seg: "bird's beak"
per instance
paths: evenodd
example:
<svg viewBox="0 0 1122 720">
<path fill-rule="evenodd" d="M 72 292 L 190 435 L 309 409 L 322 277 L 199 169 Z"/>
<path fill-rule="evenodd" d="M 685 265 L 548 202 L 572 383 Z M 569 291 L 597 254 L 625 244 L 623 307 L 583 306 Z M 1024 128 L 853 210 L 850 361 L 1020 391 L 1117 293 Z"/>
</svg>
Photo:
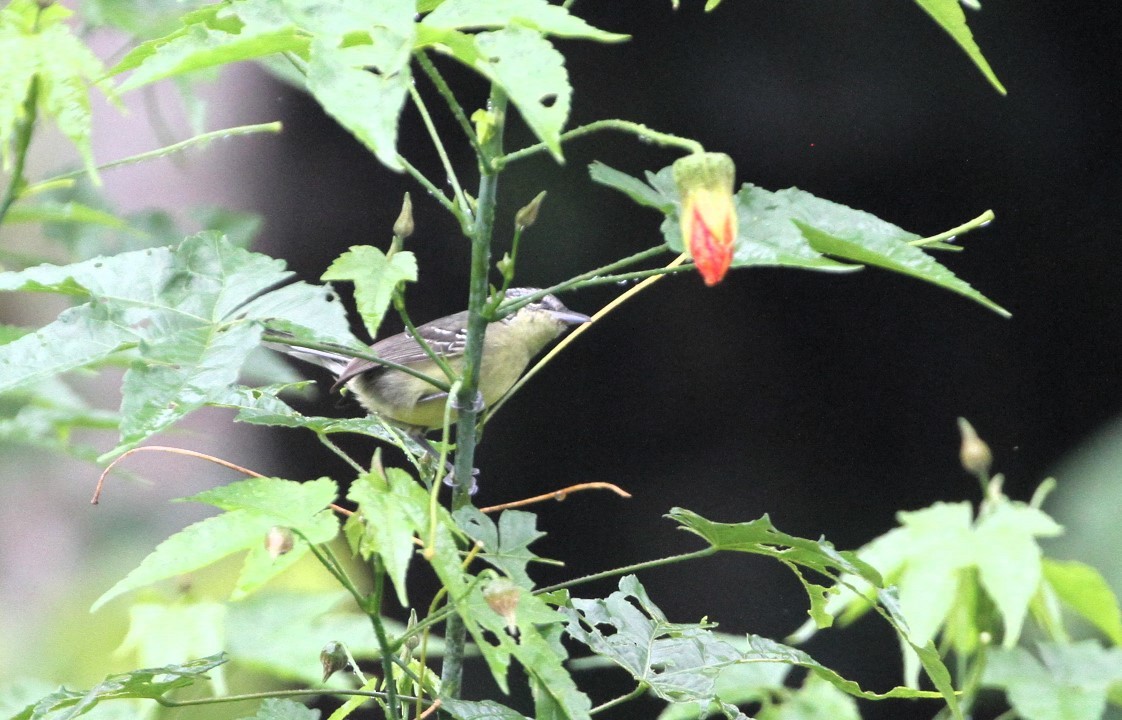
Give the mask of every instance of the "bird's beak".
<svg viewBox="0 0 1122 720">
<path fill-rule="evenodd" d="M 555 320 L 568 325 L 578 325 L 590 322 L 591 318 L 586 315 L 566 309 L 563 311 L 551 310 L 550 314 Z"/>
</svg>

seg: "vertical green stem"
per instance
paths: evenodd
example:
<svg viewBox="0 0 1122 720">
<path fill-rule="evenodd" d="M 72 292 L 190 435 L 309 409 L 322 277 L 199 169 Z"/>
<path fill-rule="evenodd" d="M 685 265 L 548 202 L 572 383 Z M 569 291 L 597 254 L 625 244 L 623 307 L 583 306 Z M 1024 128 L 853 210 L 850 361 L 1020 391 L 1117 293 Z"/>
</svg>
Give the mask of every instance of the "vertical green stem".
<svg viewBox="0 0 1122 720">
<path fill-rule="evenodd" d="M 493 134 L 481 144 L 486 157 L 482 158 L 476 215 L 471 234 L 472 245 L 468 311 L 468 331 L 460 389 L 454 398 L 459 412 L 456 437 L 455 480 L 452 503 L 454 509 L 470 504 L 479 411 L 475 406 L 477 396 L 486 323 L 485 311 L 488 298 L 488 280 L 498 182 L 498 176 L 489 159 L 501 155 L 507 98 L 498 87 L 492 86 L 489 107 L 494 116 Z M 463 663 L 466 630 L 460 617 L 454 613 L 449 619 L 446 628 L 446 647 L 442 670 L 442 689 L 447 696 L 458 697 L 462 685 Z"/>
<path fill-rule="evenodd" d="M 24 176 L 25 162 L 36 121 L 37 103 L 39 88 L 39 79 L 37 75 L 31 81 L 24 103 L 24 117 L 16 129 L 15 152 L 15 158 L 9 183 L 0 202 L 0 223 L 2 223 L 11 206 L 18 198 L 26 183 Z"/>
<path fill-rule="evenodd" d="M 384 595 L 385 571 L 380 561 L 376 560 L 374 564 L 374 587 L 370 597 L 369 614 L 380 650 L 387 695 L 388 710 L 387 715 L 390 720 L 398 720 L 402 717 L 400 712 L 397 694 L 397 684 L 393 669 L 393 650 L 390 644 L 381 619 L 381 608 Z"/>
</svg>

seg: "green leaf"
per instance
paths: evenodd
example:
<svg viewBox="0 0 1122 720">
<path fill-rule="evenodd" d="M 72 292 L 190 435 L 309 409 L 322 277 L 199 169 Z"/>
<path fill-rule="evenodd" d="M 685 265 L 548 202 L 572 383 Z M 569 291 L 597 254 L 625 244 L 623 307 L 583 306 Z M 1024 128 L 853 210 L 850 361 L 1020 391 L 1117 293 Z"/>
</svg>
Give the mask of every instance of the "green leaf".
<svg viewBox="0 0 1122 720">
<path fill-rule="evenodd" d="M 290 682 L 317 683 L 322 682 L 322 668 L 317 653 L 328 641 L 345 638 L 348 649 L 358 660 L 380 658 L 380 650 L 370 624 L 370 617 L 358 610 L 348 592 L 340 591 L 323 592 L 261 592 L 238 602 L 229 604 L 225 632 L 228 638 L 228 652 L 232 660 Z M 427 647 L 429 658 L 439 654 L 444 650 L 440 638 L 430 637 Z M 396 636 L 404 632 L 404 626 L 391 620 L 382 618 L 391 636 Z M 328 683 L 338 687 L 349 686 L 347 678 L 334 678 Z"/>
<path fill-rule="evenodd" d="M 156 699 L 175 689 L 189 686 L 201 679 L 206 679 L 206 673 L 226 662 L 225 655 L 219 654 L 182 663 L 156 668 L 148 668 L 108 676 L 101 682 L 88 690 L 74 691 L 63 689 L 45 697 L 12 717 L 11 720 L 46 720 L 58 711 L 67 710 L 66 718 L 74 718 L 87 713 L 103 700 L 131 698 Z"/>
<path fill-rule="evenodd" d="M 665 214 L 669 215 L 675 211 L 676 198 L 667 197 L 646 183 L 632 176 L 610 167 L 598 160 L 589 165 L 589 174 L 592 181 L 617 190 L 627 195 L 639 205 L 654 208 Z"/>
<path fill-rule="evenodd" d="M 537 138 L 544 143 L 558 162 L 563 162 L 560 135 L 570 112 L 572 92 L 562 54 L 547 40 L 538 33 L 527 28 L 514 26 L 491 32 L 481 32 L 474 37 L 479 56 L 474 65 L 475 69 L 500 87 L 518 109 L 523 119 Z"/>
<path fill-rule="evenodd" d="M 71 12 L 59 5 L 40 12 L 38 6 L 29 0 L 16 0 L 0 10 L 0 56 L 6 59 L 0 74 L 0 162 L 7 170 L 12 160 L 13 145 L 18 127 L 27 119 L 25 102 L 34 83 L 36 87 L 36 106 L 39 119 L 50 119 L 77 148 L 91 177 L 98 177 L 90 143 L 91 121 L 89 90 L 93 81 L 102 74 L 101 61 L 72 32 L 64 20 Z"/>
<path fill-rule="evenodd" d="M 817 662 L 804 652 L 752 634 L 738 647 L 713 633 L 709 625 L 671 623 L 649 597 L 634 575 L 620 579 L 619 590 L 607 598 L 594 600 L 572 599 L 572 610 L 562 610 L 569 619 L 567 630 L 573 638 L 587 645 L 595 653 L 610 659 L 630 673 L 637 682 L 644 684 L 658 697 L 668 701 L 698 703 L 703 708 L 721 701 L 716 692 L 716 678 L 722 669 L 743 664 L 774 663 L 804 667 L 843 692 L 866 699 L 940 697 L 935 693 L 897 687 L 886 693 L 868 692 Z"/>
<path fill-rule="evenodd" d="M 19 272 L 0 273 L 0 290 L 53 292 L 70 295 L 88 303 L 65 311 L 57 320 L 35 333 L 0 347 L 1 390 L 13 389 L 71 369 L 96 364 L 125 349 L 135 348 L 138 353 L 123 383 L 121 444 L 107 456 L 121 453 L 202 405 L 223 398 L 256 344 L 262 321 L 282 322 L 300 328 L 300 337 L 352 344 L 344 309 L 331 290 L 300 283 L 278 288 L 293 275 L 277 260 L 236 247 L 214 232 L 187 237 L 177 248 L 146 249 L 62 266 L 42 265 Z"/>
<path fill-rule="evenodd" d="M 422 20 L 422 24 L 435 28 L 472 29 L 486 28 L 490 29 L 501 28 L 517 24 L 529 27 L 544 35 L 551 35 L 569 38 L 594 40 L 602 42 L 616 42 L 630 39 L 628 35 L 603 31 L 591 26 L 583 20 L 570 14 L 566 8 L 551 4 L 546 0 L 446 0 Z"/>
<path fill-rule="evenodd" d="M 76 202 L 59 203 L 55 202 L 43 202 L 32 205 L 26 204 L 13 206 L 5 218 L 5 222 L 14 224 L 19 223 L 67 223 L 93 225 L 121 232 L 137 232 L 128 222 L 111 213 Z"/>
<path fill-rule="evenodd" d="M 366 68 L 372 59 L 369 45 L 341 47 L 334 43 L 317 40 L 312 45 L 306 80 L 308 89 L 328 114 L 349 131 L 388 168 L 399 171 L 402 167 L 396 148 L 398 120 L 405 103 L 411 78 L 408 61 L 412 38 L 391 35 L 383 29 L 379 41 L 390 44 L 401 53 L 398 61 L 375 74 Z"/>
<path fill-rule="evenodd" d="M 1044 577 L 1061 602 L 1090 622 L 1102 632 L 1116 645 L 1122 645 L 1122 613 L 1117 596 L 1104 578 L 1095 568 L 1077 561 L 1061 561 L 1044 557 L 1042 566 Z"/>
<path fill-rule="evenodd" d="M 1069 645 L 1043 644 L 1038 645 L 1039 661 L 1024 648 L 1014 648 L 995 652 L 990 655 L 981 681 L 983 686 L 1003 689 L 1018 716 L 1027 720 L 1092 720 L 1103 717 L 1110 685 L 1122 681 L 1122 648 L 1103 649 L 1097 642 L 1087 641 Z"/>
<path fill-rule="evenodd" d="M 425 525 L 425 512 L 409 499 L 416 498 L 414 491 L 417 483 L 403 470 L 392 468 L 386 470 L 385 478 L 373 473 L 363 474 L 353 482 L 346 497 L 358 506 L 358 512 L 347 520 L 347 536 L 356 552 L 368 561 L 374 554 L 378 555 L 396 591 L 399 602 L 405 607 L 409 607 L 406 590 L 406 575 L 415 550 L 414 540 L 415 530 Z"/>
<path fill-rule="evenodd" d="M 876 266 L 920 279 L 944 288 L 973 300 L 1004 317 L 1009 317 L 1010 313 L 974 289 L 917 247 L 910 245 L 906 238 L 915 237 L 910 234 L 896 238 L 885 235 L 872 235 L 858 234 L 859 230 L 838 226 L 837 234 L 796 220 L 797 225 L 813 248 L 828 255 Z"/>
<path fill-rule="evenodd" d="M 980 519 L 975 530 L 974 560 L 978 568 L 980 582 L 1001 613 L 1004 627 L 1003 646 L 1008 649 L 1017 643 L 1030 602 L 1038 590 L 1043 573 L 1041 564 L 1042 552 L 1035 538 L 1059 535 L 1063 529 L 1042 511 L 1023 503 L 1000 503 L 988 514 Z"/>
<path fill-rule="evenodd" d="M 1008 93 L 983 55 L 966 23 L 966 17 L 959 0 L 916 0 L 917 4 L 926 12 L 951 36 L 997 91 L 1003 95 Z"/>
<path fill-rule="evenodd" d="M 176 657 L 202 657 L 220 653 L 225 647 L 226 606 L 220 603 L 204 601 L 180 601 L 172 603 L 144 602 L 133 604 L 129 609 L 129 630 L 115 654 L 122 655 L 135 655 L 136 662 L 142 666 L 152 667 L 161 665 Z M 216 694 L 226 693 L 224 667 L 215 668 L 213 680 Z"/>
<path fill-rule="evenodd" d="M 318 720 L 321 714 L 319 710 L 312 709 L 294 701 L 278 698 L 268 698 L 263 701 L 256 714 L 241 719 L 244 720 Z"/>
<path fill-rule="evenodd" d="M 744 663 L 725 666 L 719 670 L 714 686 L 714 693 L 719 702 L 712 702 L 705 706 L 696 702 L 671 703 L 658 715 L 658 720 L 698 720 L 699 714 L 706 717 L 720 713 L 722 704 L 739 706 L 751 703 L 761 703 L 784 690 L 784 682 L 791 670 L 791 666 L 779 663 Z M 742 649 L 744 642 L 742 637 L 713 632 L 714 636 Z"/>
<path fill-rule="evenodd" d="M 335 484 L 327 478 L 301 483 L 271 478 L 251 478 L 197 494 L 185 500 L 207 503 L 228 511 L 189 526 L 161 543 L 135 569 L 96 600 L 91 609 L 95 611 L 109 601 L 128 591 L 201 568 L 235 552 L 260 548 L 269 529 L 275 526 L 286 527 L 300 535 L 291 551 L 274 562 L 266 553 L 264 557 L 249 555 L 255 562 L 244 567 L 235 592 L 236 596 L 246 594 L 292 563 L 307 551 L 307 542 L 322 543 L 332 539 L 338 532 L 338 522 L 326 507 L 333 501 L 337 491 Z"/>
<path fill-rule="evenodd" d="M 467 506 L 455 512 L 453 516 L 460 527 L 466 534 L 484 546 L 479 558 L 501 571 L 521 587 L 534 587 L 526 571 L 527 563 L 541 559 L 527 547 L 547 534 L 536 528 L 537 515 L 525 511 L 507 510 L 501 514 L 497 525 L 485 514 L 473 507 Z"/>
<path fill-rule="evenodd" d="M 113 75 L 132 70 L 132 75 L 120 85 L 120 91 L 127 91 L 164 79 L 234 62 L 258 58 L 280 52 L 294 52 L 303 56 L 307 54 L 308 38 L 300 33 L 278 3 L 266 0 L 217 4 L 190 12 L 182 17 L 182 27 L 165 36 L 141 44 L 126 55 L 108 74 Z"/>
<path fill-rule="evenodd" d="M 371 337 L 377 337 L 378 330 L 393 297 L 394 292 L 400 283 L 417 281 L 417 263 L 414 255 L 407 251 L 396 252 L 389 258 L 380 250 L 371 246 L 352 246 L 349 250 L 338 257 L 321 276 L 321 280 L 340 280 L 353 282 L 355 286 L 355 299 L 358 310 Z"/>
<path fill-rule="evenodd" d="M 88 462 L 94 462 L 100 452 L 91 445 L 75 442 L 71 434 L 79 430 L 115 430 L 119 422 L 118 414 L 92 408 L 72 389 L 58 378 L 47 378 L 0 396 L 0 444 L 21 445 L 69 455 Z"/>
<path fill-rule="evenodd" d="M 856 701 L 816 675 L 810 674 L 801 688 L 789 696 L 784 702 L 763 708 L 757 715 L 757 720 L 861 720 Z"/>
<path fill-rule="evenodd" d="M 468 701 L 455 698 L 441 698 L 441 709 L 457 720 L 531 720 L 513 709 L 490 700 L 480 701 Z"/>
</svg>

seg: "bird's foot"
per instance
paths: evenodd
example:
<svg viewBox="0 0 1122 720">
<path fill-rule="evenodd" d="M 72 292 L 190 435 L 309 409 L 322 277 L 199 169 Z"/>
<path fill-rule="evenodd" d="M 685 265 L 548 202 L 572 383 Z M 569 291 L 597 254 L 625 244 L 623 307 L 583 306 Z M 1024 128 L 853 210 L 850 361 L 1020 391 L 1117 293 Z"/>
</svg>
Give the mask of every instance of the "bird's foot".
<svg viewBox="0 0 1122 720">
<path fill-rule="evenodd" d="M 447 472 L 443 479 L 443 483 L 449 487 L 453 487 L 457 484 L 454 467 L 448 463 Z M 478 478 L 480 472 L 478 468 L 472 468 L 470 481 L 469 494 L 474 495 L 478 490 Z"/>
<path fill-rule="evenodd" d="M 481 392 L 477 391 L 471 403 L 470 408 L 471 411 L 477 413 L 481 412 L 485 407 L 484 399 Z M 451 402 L 454 409 L 460 412 L 466 408 L 463 405 L 459 403 L 457 397 L 453 396 Z"/>
</svg>

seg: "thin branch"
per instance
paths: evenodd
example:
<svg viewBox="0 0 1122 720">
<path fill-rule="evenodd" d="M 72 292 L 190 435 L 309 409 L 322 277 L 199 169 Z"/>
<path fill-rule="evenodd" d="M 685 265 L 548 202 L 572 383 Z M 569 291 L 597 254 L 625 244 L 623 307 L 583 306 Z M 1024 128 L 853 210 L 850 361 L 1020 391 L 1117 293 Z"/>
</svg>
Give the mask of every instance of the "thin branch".
<svg viewBox="0 0 1122 720">
<path fill-rule="evenodd" d="M 316 436 L 322 444 L 334 453 L 345 462 L 360 475 L 365 473 L 366 469 L 353 459 L 328 437 L 326 433 L 320 432 L 316 432 Z"/>
<path fill-rule="evenodd" d="M 153 698 L 159 704 L 166 707 L 181 707 L 216 704 L 280 697 L 291 697 L 333 695 L 347 695 L 386 699 L 387 693 L 379 691 L 373 691 L 330 688 L 316 688 L 312 689 L 275 690 L 218 697 L 201 698 L 181 700 L 174 700 L 164 697 Z M 412 701 L 431 702 L 429 700 L 412 696 L 398 696 L 404 700 Z"/>
<path fill-rule="evenodd" d="M 31 81 L 24 103 L 24 119 L 19 124 L 15 134 L 14 152 L 15 158 L 10 179 L 0 204 L 0 223 L 2 223 L 11 206 L 19 197 L 30 189 L 27 185 L 24 176 L 25 164 L 37 118 L 37 106 L 39 87 L 39 76 L 34 76 Z"/>
<path fill-rule="evenodd" d="M 458 178 L 442 141 L 423 100 L 413 83 L 408 83 L 408 89 L 412 100 L 419 113 L 437 152 L 445 171 L 448 180 L 451 184 L 459 211 L 458 218 L 465 218 L 470 217 L 471 211 Z"/>
<path fill-rule="evenodd" d="M 644 682 L 640 682 L 634 690 L 626 694 L 608 701 L 591 709 L 589 715 L 595 715 L 619 705 L 630 701 L 640 696 L 646 692 L 649 686 Z"/>
<path fill-rule="evenodd" d="M 134 448 L 124 453 L 112 461 L 100 475 L 90 504 L 98 504 L 105 480 L 110 471 L 119 463 L 131 455 L 141 452 L 153 451 L 179 454 L 205 460 L 242 473 L 248 476 L 261 478 L 265 476 L 243 467 L 214 456 L 199 452 L 174 447 L 153 445 Z"/>
<path fill-rule="evenodd" d="M 910 245 L 921 247 L 928 245 L 952 240 L 959 235 L 985 226 L 994 220 L 995 216 L 993 210 L 988 210 L 977 217 L 960 225 L 938 234 L 930 237 L 917 239 L 909 242 Z"/>
<path fill-rule="evenodd" d="M 186 150 L 193 146 L 213 140 L 265 132 L 278 133 L 282 130 L 282 124 L 277 122 L 241 126 L 204 133 L 174 144 L 96 166 L 99 171 L 136 163 Z M 73 179 L 85 174 L 84 169 L 58 175 L 26 188 L 28 192 L 38 192 L 43 186 L 63 180 Z"/>
<path fill-rule="evenodd" d="M 624 498 L 632 498 L 631 494 L 614 484 L 606 482 L 589 482 L 574 485 L 555 491 L 519 500 L 481 508 L 480 511 L 484 513 L 491 513 L 503 510 L 520 507 L 551 500 L 564 501 L 570 493 L 588 490 L 603 489 L 609 490 Z"/>
<path fill-rule="evenodd" d="M 638 563 L 576 578 L 549 586 L 534 590 L 534 594 L 538 595 L 599 580 L 663 566 L 685 561 L 707 557 L 716 553 L 716 548 L 708 547 L 701 550 Z"/>
<path fill-rule="evenodd" d="M 459 221 L 462 227 L 466 227 L 467 220 L 461 215 L 456 205 L 431 181 L 417 168 L 407 161 L 403 156 L 399 155 L 398 160 L 402 165 L 406 172 L 418 182 L 426 190 L 428 195 L 436 200 L 451 214 Z"/>
<path fill-rule="evenodd" d="M 563 142 L 603 130 L 613 130 L 633 134 L 641 140 L 662 146 L 679 148 L 691 153 L 700 153 L 705 151 L 703 145 L 695 140 L 653 130 L 642 124 L 618 119 L 605 119 L 579 127 L 561 134 L 559 141 Z M 509 163 L 548 150 L 546 143 L 539 143 L 493 159 L 492 168 L 500 169 Z"/>
<path fill-rule="evenodd" d="M 422 50 L 413 55 L 420 66 L 446 102 L 453 115 L 463 130 L 467 139 L 475 152 L 477 158 L 483 158 L 484 154 L 474 128 L 452 90 L 426 53 Z"/>
</svg>

